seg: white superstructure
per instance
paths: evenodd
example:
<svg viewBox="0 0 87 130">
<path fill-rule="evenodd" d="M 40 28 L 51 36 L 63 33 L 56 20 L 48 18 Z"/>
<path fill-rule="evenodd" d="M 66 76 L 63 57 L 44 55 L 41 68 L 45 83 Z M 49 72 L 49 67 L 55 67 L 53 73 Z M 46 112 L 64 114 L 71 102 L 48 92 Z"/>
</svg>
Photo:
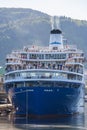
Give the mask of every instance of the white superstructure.
<svg viewBox="0 0 87 130">
<path fill-rule="evenodd" d="M 63 79 L 63 78 L 67 80 L 73 80 L 77 81 L 84 82 L 84 64 L 83 66 L 84 58 L 84 53 L 80 50 L 78 50 L 76 46 L 72 45 L 63 45 L 62 31 L 59 29 L 52 29 L 50 33 L 50 39 L 49 46 L 47 47 L 31 46 L 27 46 L 25 47 L 21 50 L 11 51 L 13 52 L 9 55 L 7 55 L 6 62 L 6 80 L 9 80 L 9 78 L 13 78 L 24 77 L 34 77 L 38 79 L 42 78 L 44 78 L 42 79 L 50 77 L 49 78 L 53 79 L 62 77 L 62 81 Z M 21 72 L 21 74 L 18 73 Z M 25 71 L 25 75 L 24 73 Z M 13 77 L 12 75 L 13 73 Z"/>
</svg>

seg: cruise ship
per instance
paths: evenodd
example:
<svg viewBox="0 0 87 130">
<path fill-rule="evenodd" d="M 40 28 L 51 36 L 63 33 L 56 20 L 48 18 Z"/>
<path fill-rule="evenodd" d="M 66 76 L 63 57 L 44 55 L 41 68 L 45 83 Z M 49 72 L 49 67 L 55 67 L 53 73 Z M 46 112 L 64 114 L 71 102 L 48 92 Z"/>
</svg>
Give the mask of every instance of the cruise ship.
<svg viewBox="0 0 87 130">
<path fill-rule="evenodd" d="M 26 115 L 31 118 L 53 118 L 62 116 L 66 116 L 73 115 L 79 113 L 83 113 L 84 111 L 84 95 L 85 91 L 84 70 L 84 52 L 81 50 L 77 49 L 76 45 L 69 45 L 68 43 L 64 44 L 64 42 L 62 32 L 60 28 L 54 27 L 50 32 L 50 38 L 48 46 L 44 47 L 36 46 L 26 46 L 22 49 L 14 51 L 13 50 L 10 54 L 6 56 L 6 70 L 4 82 L 5 88 L 8 95 L 9 100 L 12 104 L 13 105 L 15 114 L 18 115 L 24 116 Z"/>
</svg>

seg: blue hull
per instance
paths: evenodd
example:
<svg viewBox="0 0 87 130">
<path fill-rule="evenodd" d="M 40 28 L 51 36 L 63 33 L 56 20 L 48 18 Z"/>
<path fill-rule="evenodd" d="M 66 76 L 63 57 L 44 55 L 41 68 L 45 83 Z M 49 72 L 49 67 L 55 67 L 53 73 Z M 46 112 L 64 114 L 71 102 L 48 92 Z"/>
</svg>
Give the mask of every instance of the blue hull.
<svg viewBox="0 0 87 130">
<path fill-rule="evenodd" d="M 10 97 L 15 108 L 15 114 L 20 115 L 26 115 L 26 114 L 31 117 L 52 117 L 61 116 L 72 115 L 78 113 L 80 113 L 84 111 L 84 86 L 83 84 L 79 84 L 79 87 L 72 87 L 74 88 L 68 87 L 27 87 L 13 88 L 9 89 L 10 93 Z"/>
</svg>

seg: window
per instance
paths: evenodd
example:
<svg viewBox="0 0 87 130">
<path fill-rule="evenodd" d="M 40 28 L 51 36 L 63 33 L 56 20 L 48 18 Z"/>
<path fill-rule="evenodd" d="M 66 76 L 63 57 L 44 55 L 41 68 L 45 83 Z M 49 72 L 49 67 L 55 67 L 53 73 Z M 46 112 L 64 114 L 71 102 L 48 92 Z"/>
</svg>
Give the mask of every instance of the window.
<svg viewBox="0 0 87 130">
<path fill-rule="evenodd" d="M 16 82 L 15 84 L 14 82 L 14 87 L 20 88 L 18 87 L 24 87 L 24 82 Z"/>
</svg>

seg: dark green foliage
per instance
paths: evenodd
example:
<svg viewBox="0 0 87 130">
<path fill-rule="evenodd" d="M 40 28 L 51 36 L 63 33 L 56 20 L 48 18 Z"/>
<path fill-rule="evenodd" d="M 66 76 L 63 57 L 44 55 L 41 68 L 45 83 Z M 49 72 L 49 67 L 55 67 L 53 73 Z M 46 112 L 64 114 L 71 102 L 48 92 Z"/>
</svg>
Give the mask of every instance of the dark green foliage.
<svg viewBox="0 0 87 130">
<path fill-rule="evenodd" d="M 4 67 L 3 69 L 0 65 L 0 76 L 3 76 L 4 72 L 5 72 Z"/>
<path fill-rule="evenodd" d="M 50 16 L 41 12 L 30 9 L 14 8 L 0 8 L 0 65 L 4 65 L 5 63 L 5 58 L 7 54 L 11 53 L 11 51 L 16 49 L 23 48 L 23 46 L 28 45 L 36 44 L 45 46 L 49 44 L 49 35 L 51 28 Z M 86 54 L 87 46 L 86 47 L 87 35 L 87 21 L 74 20 L 70 18 L 64 17 L 60 17 L 60 21 L 61 29 L 63 30 L 63 34 L 70 44 L 77 44 L 77 45 L 79 48 L 84 50 Z"/>
</svg>

